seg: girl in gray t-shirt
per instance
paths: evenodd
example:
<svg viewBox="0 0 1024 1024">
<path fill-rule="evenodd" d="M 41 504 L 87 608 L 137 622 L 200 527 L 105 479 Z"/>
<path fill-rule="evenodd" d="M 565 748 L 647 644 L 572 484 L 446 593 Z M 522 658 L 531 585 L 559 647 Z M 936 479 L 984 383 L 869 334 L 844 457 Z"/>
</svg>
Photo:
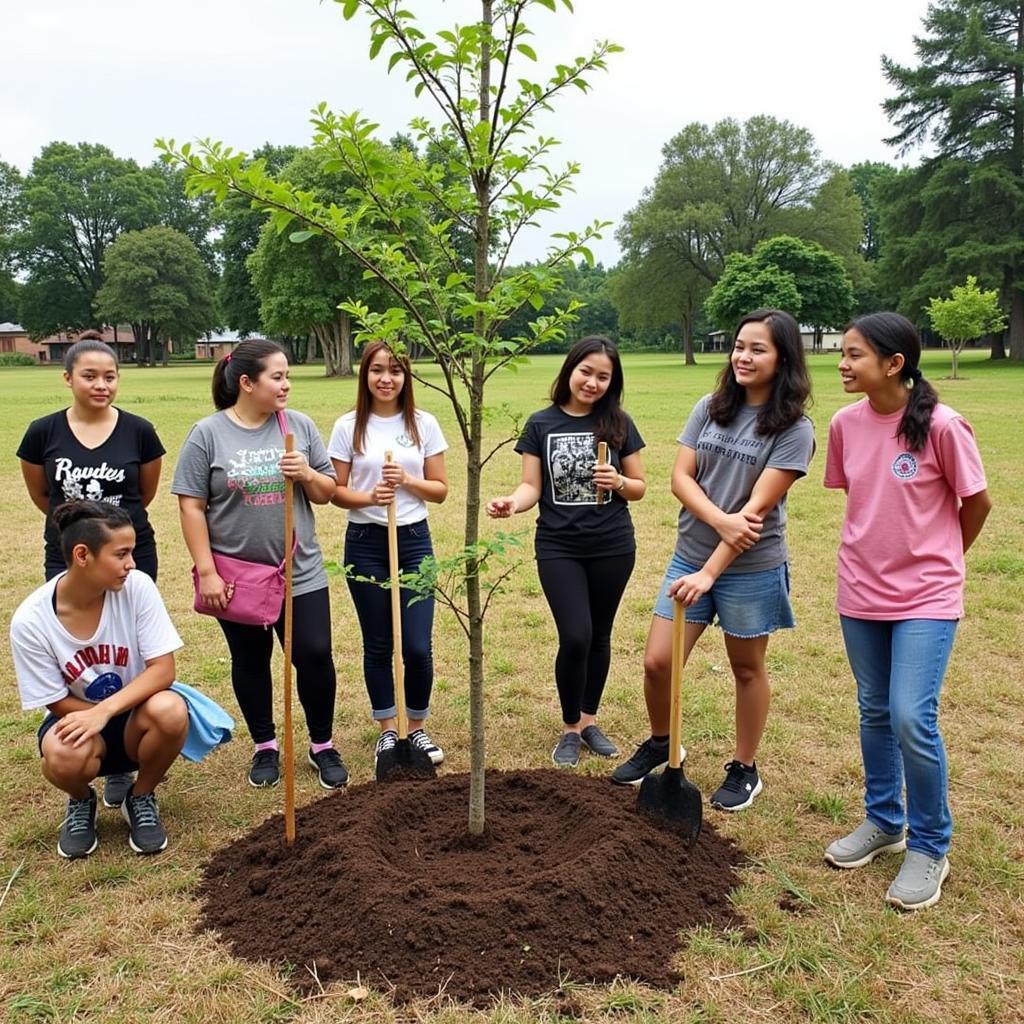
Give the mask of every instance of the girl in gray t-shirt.
<svg viewBox="0 0 1024 1024">
<path fill-rule="evenodd" d="M 218 411 L 194 425 L 182 446 L 171 490 L 178 496 L 182 531 L 198 573 L 201 598 L 210 607 L 223 609 L 231 602 L 231 586 L 216 571 L 212 552 L 273 566 L 284 560 L 284 496 L 286 476 L 294 482 L 293 640 L 292 653 L 298 695 L 306 717 L 310 741 L 308 757 L 324 789 L 345 786 L 349 775 L 331 739 L 337 680 L 332 655 L 329 593 L 311 505 L 329 503 L 336 489 L 335 473 L 319 433 L 309 417 L 286 409 L 289 389 L 287 357 L 277 344 L 263 339 L 244 341 L 218 363 L 213 377 L 213 398 Z M 218 619 L 229 647 L 233 689 L 256 747 L 247 780 L 258 788 L 279 782 L 279 757 L 273 715 L 271 663 L 274 635 L 265 628 Z M 295 451 L 286 454 L 279 413 L 295 439 Z M 282 637 L 284 608 L 273 629 Z"/>
<path fill-rule="evenodd" d="M 739 810 L 750 805 L 763 786 L 754 759 L 766 723 L 770 694 L 765 658 L 770 633 L 795 625 L 790 605 L 785 503 L 789 487 L 805 473 L 814 450 L 813 426 L 803 411 L 811 393 L 799 325 L 787 312 L 760 309 L 740 320 L 730 360 L 720 375 L 716 391 L 698 401 L 678 439 L 680 446 L 672 476 L 672 491 L 681 503 L 677 544 L 656 603 L 645 652 L 645 691 L 652 734 L 612 776 L 614 781 L 632 785 L 668 762 L 673 599 L 686 606 L 685 656 L 713 620 L 722 628 L 736 687 L 736 745 L 733 759 L 726 765 L 726 778 L 709 802 L 719 810 Z"/>
</svg>

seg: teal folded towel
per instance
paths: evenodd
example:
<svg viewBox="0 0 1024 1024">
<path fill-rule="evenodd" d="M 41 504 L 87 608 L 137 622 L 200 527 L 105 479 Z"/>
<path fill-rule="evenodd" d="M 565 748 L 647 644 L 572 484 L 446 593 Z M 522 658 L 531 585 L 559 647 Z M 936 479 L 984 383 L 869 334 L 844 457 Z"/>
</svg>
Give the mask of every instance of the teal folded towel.
<svg viewBox="0 0 1024 1024">
<path fill-rule="evenodd" d="M 186 684 L 176 681 L 169 688 L 180 695 L 187 705 L 189 718 L 189 729 L 181 755 L 190 761 L 200 761 L 215 748 L 231 740 L 234 721 L 223 708 L 202 692 Z"/>
</svg>

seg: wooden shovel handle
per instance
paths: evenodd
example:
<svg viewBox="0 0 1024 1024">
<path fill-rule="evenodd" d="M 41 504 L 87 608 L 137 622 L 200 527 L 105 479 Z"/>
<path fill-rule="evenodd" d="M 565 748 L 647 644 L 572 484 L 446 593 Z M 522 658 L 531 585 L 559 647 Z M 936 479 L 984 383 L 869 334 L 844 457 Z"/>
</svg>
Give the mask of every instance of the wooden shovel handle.
<svg viewBox="0 0 1024 1024">
<path fill-rule="evenodd" d="M 397 712 L 399 739 L 406 740 L 408 733 L 408 721 L 406 709 L 404 682 L 404 664 L 402 656 L 402 640 L 400 578 L 398 552 L 396 503 L 394 497 L 387 507 L 388 544 L 392 629 L 394 690 Z M 394 455 L 390 450 L 385 453 L 385 462 L 391 463 Z"/>
<path fill-rule="evenodd" d="M 671 680 L 669 754 L 668 764 L 670 768 L 676 769 L 680 768 L 681 724 L 681 694 L 684 658 L 685 609 L 680 601 L 673 599 Z"/>
<path fill-rule="evenodd" d="M 292 717 L 292 638 L 293 620 L 292 597 L 293 576 L 294 486 L 292 479 L 286 477 L 284 495 L 284 567 L 285 589 L 284 597 L 283 674 L 284 718 L 283 726 L 284 800 L 285 835 L 287 844 L 293 844 L 296 835 L 295 816 L 294 759 Z M 284 440 L 286 453 L 294 452 L 294 434 L 286 433 Z"/>
<path fill-rule="evenodd" d="M 607 463 L 608 457 L 608 446 L 606 442 L 600 441 L 597 446 L 597 463 L 602 464 Z M 610 497 L 610 492 L 603 488 L 597 488 L 597 505 L 603 505 Z"/>
</svg>

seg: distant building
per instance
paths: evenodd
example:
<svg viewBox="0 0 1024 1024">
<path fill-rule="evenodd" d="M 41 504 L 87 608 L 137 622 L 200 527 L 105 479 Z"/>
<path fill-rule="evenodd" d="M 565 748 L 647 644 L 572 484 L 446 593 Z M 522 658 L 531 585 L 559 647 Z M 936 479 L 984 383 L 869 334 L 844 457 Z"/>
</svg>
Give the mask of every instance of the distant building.
<svg viewBox="0 0 1024 1024">
<path fill-rule="evenodd" d="M 0 325 L 0 354 L 7 353 L 19 353 L 28 355 L 37 361 L 42 363 L 47 361 L 47 348 L 40 342 L 32 341 L 23 327 L 18 324 L 3 321 Z"/>
<path fill-rule="evenodd" d="M 135 362 L 136 356 L 134 338 L 130 326 L 125 325 L 103 327 L 101 339 L 114 350 L 120 363 Z M 62 332 L 43 339 L 40 344 L 46 347 L 48 354 L 48 361 L 62 363 L 67 350 L 78 340 L 79 332 Z"/>
<path fill-rule="evenodd" d="M 242 340 L 266 340 L 260 335 L 249 335 L 242 339 L 237 331 L 229 331 L 208 335 L 195 341 L 195 356 L 197 360 L 207 360 L 218 361 L 235 348 Z"/>
<path fill-rule="evenodd" d="M 821 344 L 819 348 L 814 348 L 814 341 L 815 337 L 813 328 L 801 325 L 801 334 L 804 348 L 806 352 L 837 352 L 841 350 L 842 338 L 842 332 L 835 332 L 823 331 L 821 338 Z M 731 345 L 731 332 L 715 331 L 707 334 L 702 350 L 706 352 L 725 352 Z"/>
</svg>

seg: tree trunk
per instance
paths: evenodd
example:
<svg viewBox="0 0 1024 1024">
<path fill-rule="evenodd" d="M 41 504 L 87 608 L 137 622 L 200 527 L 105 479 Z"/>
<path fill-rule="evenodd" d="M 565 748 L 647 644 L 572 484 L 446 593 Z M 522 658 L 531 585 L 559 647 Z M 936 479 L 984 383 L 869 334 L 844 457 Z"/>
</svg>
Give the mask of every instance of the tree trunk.
<svg viewBox="0 0 1024 1024">
<path fill-rule="evenodd" d="M 353 375 L 353 351 L 351 321 L 350 315 L 344 311 L 339 311 L 339 318 L 338 331 L 339 337 L 337 375 L 349 377 Z"/>
<path fill-rule="evenodd" d="M 1005 331 L 991 332 L 988 337 L 990 346 L 990 358 L 993 360 L 1001 360 L 1006 359 L 1005 336 Z"/>
<path fill-rule="evenodd" d="M 1024 362 L 1024 290 L 1014 285 L 1010 290 L 1011 307 L 1008 334 L 1008 354 L 1010 359 Z"/>
<path fill-rule="evenodd" d="M 695 355 L 693 345 L 693 318 L 688 311 L 681 314 L 681 328 L 684 358 L 684 365 L 689 366 L 696 365 Z"/>
<path fill-rule="evenodd" d="M 469 624 L 470 754 L 471 760 L 468 828 L 471 835 L 482 835 L 485 825 L 484 643 L 483 609 L 477 560 L 473 558 L 466 562 L 466 595 Z M 467 484 L 464 538 L 466 549 L 474 550 L 479 537 L 483 401 L 485 362 L 479 347 L 473 356 L 469 400 L 469 443 L 467 453 Z M 476 300 L 482 303 L 488 294 L 488 258 L 491 196 L 489 179 L 485 170 L 475 167 L 472 172 L 477 204 L 475 221 L 474 286 Z M 493 21 L 492 0 L 481 0 L 481 22 L 486 34 L 482 49 L 478 119 L 483 126 L 490 120 L 490 56 L 489 37 Z M 474 331 L 481 344 L 484 330 L 484 314 L 478 310 L 474 315 Z"/>
</svg>

